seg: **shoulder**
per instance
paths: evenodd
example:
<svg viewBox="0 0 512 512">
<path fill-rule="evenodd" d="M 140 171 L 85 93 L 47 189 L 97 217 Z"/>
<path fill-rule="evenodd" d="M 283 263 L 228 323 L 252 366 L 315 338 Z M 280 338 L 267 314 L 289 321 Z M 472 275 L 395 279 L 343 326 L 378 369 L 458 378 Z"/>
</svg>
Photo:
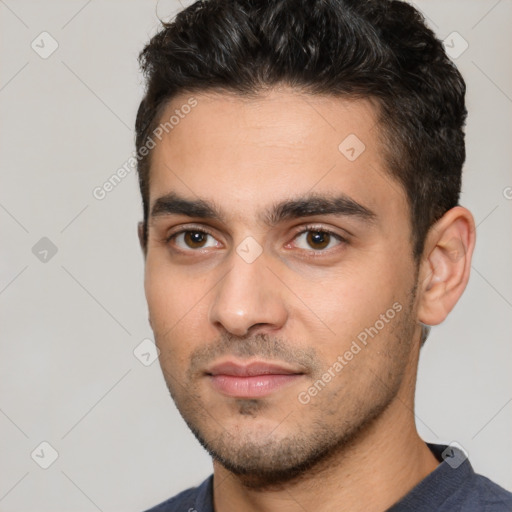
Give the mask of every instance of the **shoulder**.
<svg viewBox="0 0 512 512">
<path fill-rule="evenodd" d="M 207 511 L 210 501 L 210 488 L 212 476 L 210 476 L 197 487 L 192 487 L 181 492 L 175 496 L 145 511 L 146 512 L 192 512 Z"/>
<path fill-rule="evenodd" d="M 497 484 L 486 477 L 475 472 L 465 453 L 456 446 L 439 445 L 427 443 L 429 448 L 439 461 L 439 465 L 396 504 L 387 511 L 390 512 L 430 512 L 434 510 L 438 512 L 512 512 L 512 493 Z"/>
<path fill-rule="evenodd" d="M 427 485 L 428 494 L 434 494 L 438 491 L 438 510 L 444 510 L 466 512 L 512 512 L 512 493 L 486 477 L 475 472 L 465 453 L 455 446 L 438 445 L 427 443 L 432 452 L 438 459 L 443 461 L 433 473 L 431 480 L 427 477 L 426 481 L 435 482 L 434 489 Z"/>
<path fill-rule="evenodd" d="M 508 512 L 512 511 L 512 493 L 497 484 L 486 477 L 475 473 L 471 479 L 466 483 L 465 496 L 461 510 L 465 512 L 479 511 L 492 512 Z"/>
</svg>

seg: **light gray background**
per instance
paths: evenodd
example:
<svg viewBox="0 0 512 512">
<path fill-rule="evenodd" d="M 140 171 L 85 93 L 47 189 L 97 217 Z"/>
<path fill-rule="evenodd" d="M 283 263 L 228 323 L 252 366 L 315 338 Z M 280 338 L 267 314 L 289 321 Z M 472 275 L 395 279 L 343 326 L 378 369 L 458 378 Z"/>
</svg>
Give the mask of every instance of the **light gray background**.
<svg viewBox="0 0 512 512">
<path fill-rule="evenodd" d="M 133 154 L 133 122 L 143 89 L 135 57 L 158 27 L 157 14 L 165 18 L 181 7 L 177 2 L 117 1 L 28 1 L 0 0 L 1 65 L 0 69 L 1 155 L 0 219 L 1 223 L 0 297 L 1 345 L 0 372 L 0 512 L 139 511 L 203 480 L 211 471 L 211 462 L 185 426 L 170 399 L 157 362 L 146 368 L 132 353 L 144 338 L 151 338 L 143 289 L 143 261 L 135 233 L 142 210 L 134 171 L 100 202 L 91 194 Z M 416 2 L 442 40 L 456 30 L 470 45 L 456 60 L 468 84 L 467 162 L 465 169 L 462 204 L 472 209 L 478 225 L 476 250 L 470 282 L 462 299 L 444 325 L 434 328 L 421 357 L 417 398 L 418 429 L 428 442 L 458 442 L 466 449 L 476 470 L 512 490 L 512 395 L 511 376 L 512 286 L 511 253 L 512 197 L 511 152 L 512 71 L 510 58 L 512 2 L 508 0 L 444 1 Z M 30 46 L 43 30 L 49 32 L 60 47 L 43 60 Z M 59 251 L 46 262 L 39 261 L 31 249 L 43 236 L 49 238 Z M 41 463 L 51 455 L 48 448 L 38 446 L 46 440 L 60 455 L 48 469 L 42 469 L 31 457 Z"/>
</svg>

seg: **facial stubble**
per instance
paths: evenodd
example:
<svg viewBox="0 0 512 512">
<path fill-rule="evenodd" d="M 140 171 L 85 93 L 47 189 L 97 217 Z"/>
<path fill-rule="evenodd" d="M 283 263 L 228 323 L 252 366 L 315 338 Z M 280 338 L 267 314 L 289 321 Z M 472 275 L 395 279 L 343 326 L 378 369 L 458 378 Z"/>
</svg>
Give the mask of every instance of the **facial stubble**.
<svg viewBox="0 0 512 512">
<path fill-rule="evenodd" d="M 415 324 L 414 305 L 416 286 L 409 295 L 409 305 L 390 324 L 390 330 L 379 351 L 380 365 L 376 368 L 352 365 L 350 377 L 363 375 L 367 388 L 372 392 L 358 391 L 357 383 L 331 384 L 306 406 L 296 400 L 277 425 L 263 436 L 260 431 L 250 429 L 271 409 L 265 397 L 258 399 L 232 399 L 232 409 L 242 427 L 232 430 L 225 426 L 226 421 L 207 405 L 198 390 L 199 375 L 198 369 L 221 355 L 229 354 L 241 357 L 258 356 L 262 358 L 290 361 L 309 369 L 312 383 L 319 378 L 325 369 L 325 363 L 320 362 L 314 349 L 298 350 L 274 337 L 260 335 L 242 340 L 229 336 L 223 337 L 218 343 L 202 348 L 192 355 L 185 386 L 181 385 L 164 369 L 164 374 L 170 393 L 186 423 L 200 443 L 215 460 L 240 479 L 248 487 L 258 489 L 276 489 L 288 482 L 299 480 L 324 471 L 364 434 L 385 411 L 397 395 L 408 364 Z M 341 372 L 348 373 L 349 366 Z M 287 428 L 287 434 L 281 434 Z"/>
</svg>

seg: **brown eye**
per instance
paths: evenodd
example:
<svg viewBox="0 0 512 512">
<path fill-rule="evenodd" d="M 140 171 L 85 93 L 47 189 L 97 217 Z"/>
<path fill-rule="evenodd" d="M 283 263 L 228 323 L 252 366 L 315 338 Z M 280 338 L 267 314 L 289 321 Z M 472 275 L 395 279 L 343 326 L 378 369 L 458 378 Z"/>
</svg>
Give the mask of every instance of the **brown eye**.
<svg viewBox="0 0 512 512">
<path fill-rule="evenodd" d="M 312 248 L 317 249 L 323 249 L 328 246 L 331 238 L 329 233 L 320 231 L 309 231 L 306 238 L 307 242 Z"/>
<path fill-rule="evenodd" d="M 327 230 L 315 229 L 309 228 L 298 234 L 295 238 L 294 245 L 300 249 L 312 252 L 310 251 L 322 252 L 325 250 L 341 244 L 346 241 L 340 236 Z"/>
<path fill-rule="evenodd" d="M 187 246 L 191 248 L 200 248 L 204 246 L 206 239 L 209 235 L 203 232 L 197 231 L 185 231 L 184 234 L 184 241 Z"/>
<path fill-rule="evenodd" d="M 172 235 L 167 239 L 167 243 L 174 245 L 182 250 L 193 250 L 218 247 L 220 245 L 214 237 L 209 233 L 205 231 L 196 229 L 179 231 Z"/>
</svg>

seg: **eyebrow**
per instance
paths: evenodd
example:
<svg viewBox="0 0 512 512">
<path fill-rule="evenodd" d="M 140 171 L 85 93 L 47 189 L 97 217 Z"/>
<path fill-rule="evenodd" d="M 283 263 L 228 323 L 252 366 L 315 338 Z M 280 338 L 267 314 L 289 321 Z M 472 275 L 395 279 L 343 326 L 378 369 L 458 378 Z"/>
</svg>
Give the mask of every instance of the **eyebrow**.
<svg viewBox="0 0 512 512">
<path fill-rule="evenodd" d="M 373 211 L 344 194 L 329 196 L 314 194 L 308 194 L 297 198 L 285 200 L 275 204 L 261 214 L 259 218 L 262 222 L 271 227 L 285 221 L 309 216 L 324 215 L 331 215 L 353 217 L 369 223 L 374 222 L 377 216 Z M 184 215 L 190 217 L 215 220 L 225 223 L 225 217 L 222 212 L 213 202 L 202 199 L 187 199 L 172 192 L 157 199 L 151 210 L 151 218 L 169 215 Z"/>
</svg>

